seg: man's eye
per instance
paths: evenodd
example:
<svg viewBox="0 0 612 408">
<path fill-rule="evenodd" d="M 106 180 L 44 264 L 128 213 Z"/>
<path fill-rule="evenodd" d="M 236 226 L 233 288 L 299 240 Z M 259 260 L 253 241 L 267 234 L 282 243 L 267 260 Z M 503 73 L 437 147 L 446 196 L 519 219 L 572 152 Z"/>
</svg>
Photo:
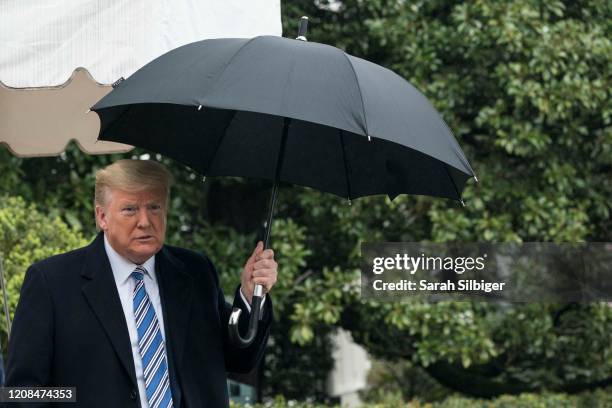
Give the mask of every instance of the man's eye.
<svg viewBox="0 0 612 408">
<path fill-rule="evenodd" d="M 121 210 L 124 212 L 128 213 L 132 213 L 136 211 L 136 208 L 134 207 L 125 207 Z"/>
<path fill-rule="evenodd" d="M 150 210 L 157 211 L 161 209 L 161 205 L 157 204 L 153 204 L 149 206 L 149 208 Z"/>
</svg>

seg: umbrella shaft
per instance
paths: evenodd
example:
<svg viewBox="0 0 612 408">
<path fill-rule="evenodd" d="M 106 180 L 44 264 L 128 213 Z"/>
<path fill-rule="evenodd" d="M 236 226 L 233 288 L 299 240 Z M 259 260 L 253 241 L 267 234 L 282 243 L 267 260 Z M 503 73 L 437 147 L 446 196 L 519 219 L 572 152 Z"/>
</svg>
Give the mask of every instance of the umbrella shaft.
<svg viewBox="0 0 612 408">
<path fill-rule="evenodd" d="M 276 165 L 274 182 L 271 195 L 267 220 L 265 226 L 264 245 L 264 249 L 269 248 L 269 240 L 275 206 L 278 189 L 279 180 L 283 162 L 286 143 L 286 141 L 291 120 L 290 118 L 284 118 L 283 125 L 283 129 L 279 151 Z"/>
<path fill-rule="evenodd" d="M 277 194 L 278 187 L 278 183 L 276 181 L 273 186 L 270 202 L 266 224 L 264 239 L 264 249 L 269 249 L 269 239 L 273 215 Z"/>
</svg>

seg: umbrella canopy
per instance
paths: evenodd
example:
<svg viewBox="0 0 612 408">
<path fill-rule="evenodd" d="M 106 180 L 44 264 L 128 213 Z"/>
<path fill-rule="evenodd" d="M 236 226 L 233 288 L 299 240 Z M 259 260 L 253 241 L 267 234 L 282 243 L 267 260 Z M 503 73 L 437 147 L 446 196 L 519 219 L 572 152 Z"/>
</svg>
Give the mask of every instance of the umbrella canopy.
<svg viewBox="0 0 612 408">
<path fill-rule="evenodd" d="M 391 71 L 327 45 L 276 37 L 263 36 L 250 39 L 218 39 L 196 42 L 168 52 L 140 69 L 92 107 L 101 119 L 100 138 L 147 148 L 183 162 L 205 175 L 251 177 L 274 180 L 264 243 L 268 247 L 268 239 L 279 182 L 287 182 L 311 187 L 350 199 L 375 194 L 387 194 L 393 198 L 401 193 L 420 194 L 459 199 L 466 180 L 475 175 L 448 127 L 422 94 L 406 81 Z M 229 320 L 229 336 L 238 347 L 247 347 L 256 336 L 263 290 L 261 285 L 256 284 L 246 340 L 238 332 L 239 309 L 235 309 Z M 303 18 L 300 31 L 305 32 L 306 22 Z"/>
<path fill-rule="evenodd" d="M 303 185 L 350 199 L 375 194 L 387 194 L 392 198 L 402 193 L 430 195 L 460 200 L 466 180 L 475 175 L 464 154 L 444 121 L 423 95 L 404 79 L 388 69 L 348 54 L 333 46 L 270 36 L 262 36 L 249 39 L 213 39 L 192 43 L 168 52 L 145 66 L 119 85 L 92 108 L 101 118 L 100 139 L 126 143 L 159 152 L 184 163 L 205 175 L 254 177 Z"/>
</svg>

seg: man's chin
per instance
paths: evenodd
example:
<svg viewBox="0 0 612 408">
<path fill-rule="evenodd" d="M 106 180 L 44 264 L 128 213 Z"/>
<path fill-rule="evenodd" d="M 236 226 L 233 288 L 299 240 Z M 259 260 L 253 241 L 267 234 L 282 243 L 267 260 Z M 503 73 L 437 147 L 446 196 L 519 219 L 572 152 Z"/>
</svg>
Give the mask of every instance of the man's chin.
<svg viewBox="0 0 612 408">
<path fill-rule="evenodd" d="M 150 244 L 146 245 L 140 244 L 136 248 L 132 249 L 131 253 L 131 257 L 132 261 L 140 261 L 134 263 L 143 263 L 150 258 L 156 254 L 161 248 L 161 246 L 157 244 Z"/>
</svg>

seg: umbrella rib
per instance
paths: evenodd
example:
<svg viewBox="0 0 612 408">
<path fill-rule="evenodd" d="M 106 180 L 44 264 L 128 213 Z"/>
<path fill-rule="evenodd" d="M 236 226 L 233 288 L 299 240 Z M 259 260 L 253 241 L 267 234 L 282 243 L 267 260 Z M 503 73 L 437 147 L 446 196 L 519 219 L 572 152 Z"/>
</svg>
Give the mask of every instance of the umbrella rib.
<svg viewBox="0 0 612 408">
<path fill-rule="evenodd" d="M 365 136 L 367 136 L 369 141 L 370 136 L 368 128 L 366 115 L 365 108 L 365 104 L 363 98 L 363 94 L 361 90 L 359 79 L 357 75 L 354 67 L 349 57 L 349 55 L 344 52 L 342 52 L 349 64 L 354 75 L 358 90 L 359 91 L 360 99 L 362 107 L 363 117 L 365 129 Z"/>
<path fill-rule="evenodd" d="M 123 119 L 123 118 L 127 112 L 131 110 L 133 105 L 131 104 L 127 104 L 129 105 L 123 105 L 127 107 L 122 111 L 117 119 L 113 121 L 112 125 L 115 125 L 116 123 L 120 123 L 121 119 Z M 106 127 L 103 131 L 102 128 L 102 124 L 103 126 L 101 115 L 96 111 L 97 114 L 100 119 L 100 131 L 96 140 L 99 141 L 103 141 L 106 139 L 100 139 L 101 136 L 105 136 L 109 128 L 110 127 Z"/>
<path fill-rule="evenodd" d="M 221 78 L 229 66 L 240 52 L 252 42 L 258 38 L 260 37 L 253 37 L 247 41 L 242 45 L 240 47 L 231 57 L 220 72 L 215 79 L 215 84 L 213 88 L 208 94 L 210 97 L 210 94 L 214 94 L 218 87 L 221 82 L 219 79 Z"/>
<path fill-rule="evenodd" d="M 344 132 L 340 129 L 339 128 L 340 142 L 342 150 L 342 154 L 345 172 L 345 175 L 347 190 L 348 199 L 350 202 L 351 196 L 350 180 L 349 175 L 349 167 L 348 163 L 346 159 L 345 146 L 343 134 Z"/>
<path fill-rule="evenodd" d="M 225 136 L 227 130 L 233 121 L 237 112 L 236 110 L 233 110 L 227 123 L 222 132 L 218 140 L 213 153 L 209 161 L 209 164 L 204 175 L 209 175 L 210 169 L 211 168 L 222 141 Z"/>
<path fill-rule="evenodd" d="M 463 201 L 461 195 L 457 186 L 453 178 L 448 169 L 448 165 L 446 163 L 442 163 L 446 173 L 450 179 L 456 192 L 458 198 L 462 203 Z"/>
</svg>

